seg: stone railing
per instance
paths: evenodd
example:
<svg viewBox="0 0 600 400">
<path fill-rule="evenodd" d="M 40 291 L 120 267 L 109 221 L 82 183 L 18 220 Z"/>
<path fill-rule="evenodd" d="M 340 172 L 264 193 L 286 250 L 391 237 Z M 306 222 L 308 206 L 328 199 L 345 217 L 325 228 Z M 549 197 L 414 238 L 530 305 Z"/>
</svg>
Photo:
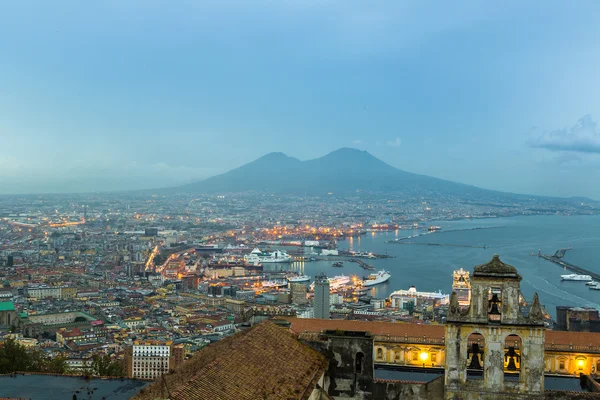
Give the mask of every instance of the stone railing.
<svg viewBox="0 0 600 400">
<path fill-rule="evenodd" d="M 585 345 L 559 344 L 549 343 L 545 343 L 545 351 L 551 350 L 560 351 L 572 351 L 592 353 L 600 353 L 600 345 L 591 345 L 593 344 Z"/>
<path fill-rule="evenodd" d="M 414 336 L 403 336 L 381 335 L 374 335 L 374 341 L 385 342 L 407 343 L 424 344 L 429 344 L 444 345 L 445 341 L 443 337 L 437 338 L 438 337 Z"/>
</svg>

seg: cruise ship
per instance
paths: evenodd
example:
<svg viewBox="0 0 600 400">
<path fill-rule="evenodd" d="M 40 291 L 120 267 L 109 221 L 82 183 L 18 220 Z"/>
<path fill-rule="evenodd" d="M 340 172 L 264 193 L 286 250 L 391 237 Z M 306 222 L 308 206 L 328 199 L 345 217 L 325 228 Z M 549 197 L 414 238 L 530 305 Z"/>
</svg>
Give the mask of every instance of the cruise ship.
<svg viewBox="0 0 600 400">
<path fill-rule="evenodd" d="M 561 280 L 568 281 L 591 281 L 592 277 L 589 275 L 571 274 L 567 274 L 569 275 L 561 275 Z"/>
<path fill-rule="evenodd" d="M 278 250 L 271 252 L 264 252 L 258 248 L 255 248 L 252 252 L 244 257 L 247 262 L 252 264 L 275 263 L 292 263 L 293 259 L 287 252 Z"/>
<path fill-rule="evenodd" d="M 386 282 L 391 277 L 390 273 L 384 270 L 380 270 L 382 271 L 379 271 L 375 274 L 369 275 L 367 278 L 362 281 L 362 285 L 365 286 L 372 286 L 380 284 Z"/>
<path fill-rule="evenodd" d="M 298 275 L 300 276 L 289 277 L 287 278 L 288 282 L 293 283 L 302 282 L 306 282 L 311 280 L 310 276 L 306 275 Z"/>
<path fill-rule="evenodd" d="M 262 287 L 265 288 L 277 288 L 287 286 L 288 282 L 285 280 L 269 280 L 267 281 L 263 281 L 262 283 Z"/>
<path fill-rule="evenodd" d="M 351 282 L 351 278 L 348 276 L 343 275 L 339 275 L 332 278 L 328 278 L 330 286 L 330 290 L 337 290 Z M 310 286 L 310 290 L 314 290 L 314 281 Z"/>
</svg>

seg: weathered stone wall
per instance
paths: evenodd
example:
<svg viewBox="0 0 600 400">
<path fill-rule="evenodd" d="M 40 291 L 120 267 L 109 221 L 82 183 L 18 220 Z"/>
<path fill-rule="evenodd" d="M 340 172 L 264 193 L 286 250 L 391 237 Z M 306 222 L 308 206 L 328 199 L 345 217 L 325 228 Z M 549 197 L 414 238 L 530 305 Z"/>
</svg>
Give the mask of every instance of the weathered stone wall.
<svg viewBox="0 0 600 400">
<path fill-rule="evenodd" d="M 328 394 L 334 396 L 343 396 L 370 399 L 374 374 L 373 359 L 373 336 L 358 332 L 323 333 L 317 341 L 306 341 L 307 344 L 327 357 L 329 361 L 329 367 L 326 374 L 328 379 Z"/>
<path fill-rule="evenodd" d="M 441 376 L 428 383 L 422 383 L 399 381 L 374 380 L 370 397 L 365 397 L 365 399 L 382 400 L 435 400 L 443 398 L 444 388 L 444 378 Z"/>
</svg>

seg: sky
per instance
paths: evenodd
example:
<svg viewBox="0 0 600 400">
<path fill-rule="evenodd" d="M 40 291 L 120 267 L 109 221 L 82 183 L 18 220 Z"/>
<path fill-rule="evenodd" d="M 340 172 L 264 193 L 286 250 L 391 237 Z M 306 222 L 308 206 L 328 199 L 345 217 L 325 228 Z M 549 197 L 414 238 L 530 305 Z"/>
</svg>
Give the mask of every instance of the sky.
<svg viewBox="0 0 600 400">
<path fill-rule="evenodd" d="M 544 195 L 600 197 L 600 4 L 596 1 L 485 1 L 431 2 L 427 1 L 279 0 L 160 1 L 106 0 L 99 2 L 26 0 L 0 3 L 0 194 L 119 190 L 161 187 L 196 181 L 247 163 L 269 152 L 282 152 L 302 160 L 316 158 L 344 146 L 362 149 L 400 169 L 497 190 Z"/>
</svg>

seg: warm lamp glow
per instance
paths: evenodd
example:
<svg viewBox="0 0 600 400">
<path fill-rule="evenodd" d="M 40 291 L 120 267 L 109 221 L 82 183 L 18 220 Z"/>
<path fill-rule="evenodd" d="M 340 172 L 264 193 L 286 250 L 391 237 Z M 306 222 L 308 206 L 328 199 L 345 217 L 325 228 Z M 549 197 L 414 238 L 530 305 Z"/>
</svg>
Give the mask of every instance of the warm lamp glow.
<svg viewBox="0 0 600 400">
<path fill-rule="evenodd" d="M 584 360 L 578 360 L 577 364 L 580 369 L 583 369 L 585 363 Z"/>
<path fill-rule="evenodd" d="M 422 361 L 426 361 L 428 357 L 428 354 L 426 352 L 422 352 L 421 354 L 420 352 L 420 357 Z"/>
</svg>

